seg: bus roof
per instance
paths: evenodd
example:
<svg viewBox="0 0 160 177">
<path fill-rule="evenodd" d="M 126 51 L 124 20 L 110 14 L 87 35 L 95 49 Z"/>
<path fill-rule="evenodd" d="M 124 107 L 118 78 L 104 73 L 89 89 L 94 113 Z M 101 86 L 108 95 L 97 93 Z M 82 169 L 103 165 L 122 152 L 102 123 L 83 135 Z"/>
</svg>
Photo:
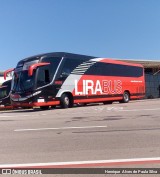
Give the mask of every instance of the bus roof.
<svg viewBox="0 0 160 177">
<path fill-rule="evenodd" d="M 136 63 L 134 63 L 126 61 L 113 59 L 108 58 L 104 58 L 104 62 L 117 64 L 124 65 L 135 66 L 139 67 L 143 67 L 143 65 L 139 63 L 134 62 Z M 103 63 L 103 60 L 102 61 Z M 105 60 L 106 60 L 106 61 L 105 62 Z"/>
<path fill-rule="evenodd" d="M 40 59 L 42 57 L 46 57 L 44 56 L 51 57 L 58 57 L 62 58 L 63 57 L 67 57 L 75 59 L 81 59 L 79 58 L 88 59 L 92 59 L 97 57 L 84 55 L 78 54 L 76 54 L 64 52 L 53 52 L 51 53 L 46 53 L 33 56 L 29 57 L 26 58 L 21 60 L 20 62 L 25 62 L 35 60 L 35 58 Z"/>
<path fill-rule="evenodd" d="M 17 66 L 22 63 L 27 62 L 29 62 L 35 60 L 37 57 L 37 60 L 41 58 L 42 57 L 61 57 L 59 58 L 65 57 L 75 59 L 83 59 L 81 58 L 89 60 L 92 59 L 98 58 L 100 57 L 90 56 L 78 54 L 69 53 L 65 52 L 53 52 L 51 53 L 47 53 L 36 55 L 29 57 L 26 58 L 19 61 Z M 121 61 L 114 59 L 102 57 L 102 61 L 104 59 L 105 61 L 105 59 L 109 61 L 110 63 L 114 62 L 113 63 L 129 65 L 137 66 L 142 67 L 142 65 L 140 64 L 133 63 L 126 61 L 121 60 Z"/>
</svg>

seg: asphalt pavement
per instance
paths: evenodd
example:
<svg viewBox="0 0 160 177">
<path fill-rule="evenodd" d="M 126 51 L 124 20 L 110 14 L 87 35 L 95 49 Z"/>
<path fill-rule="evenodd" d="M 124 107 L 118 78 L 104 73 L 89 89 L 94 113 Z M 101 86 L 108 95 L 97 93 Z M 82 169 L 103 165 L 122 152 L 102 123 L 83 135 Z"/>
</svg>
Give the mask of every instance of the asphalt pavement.
<svg viewBox="0 0 160 177">
<path fill-rule="evenodd" d="M 39 164 L 46 166 L 54 166 L 59 165 L 63 167 L 85 167 L 103 167 L 107 168 L 114 167 L 128 168 L 137 167 L 149 167 L 160 168 L 160 99 L 156 99 L 154 100 L 140 100 L 132 101 L 127 104 L 123 104 L 115 103 L 107 105 L 100 104 L 96 104 L 83 107 L 76 107 L 68 109 L 53 109 L 45 111 L 41 111 L 40 109 L 28 110 L 0 111 L 0 165 L 9 164 L 29 164 L 35 166 Z"/>
</svg>

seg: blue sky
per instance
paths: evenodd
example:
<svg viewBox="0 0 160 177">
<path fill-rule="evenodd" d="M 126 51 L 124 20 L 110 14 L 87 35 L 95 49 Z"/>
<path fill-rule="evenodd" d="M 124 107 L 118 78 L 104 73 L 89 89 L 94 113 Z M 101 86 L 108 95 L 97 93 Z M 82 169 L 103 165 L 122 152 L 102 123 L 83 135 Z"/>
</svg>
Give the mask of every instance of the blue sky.
<svg viewBox="0 0 160 177">
<path fill-rule="evenodd" d="M 83 54 L 101 57 L 139 59 L 160 59 L 160 0 L 0 0 L 0 70 L 5 70 L 16 66 L 17 62 L 21 59 L 37 54 L 49 52 L 63 51 L 67 52 Z"/>
</svg>

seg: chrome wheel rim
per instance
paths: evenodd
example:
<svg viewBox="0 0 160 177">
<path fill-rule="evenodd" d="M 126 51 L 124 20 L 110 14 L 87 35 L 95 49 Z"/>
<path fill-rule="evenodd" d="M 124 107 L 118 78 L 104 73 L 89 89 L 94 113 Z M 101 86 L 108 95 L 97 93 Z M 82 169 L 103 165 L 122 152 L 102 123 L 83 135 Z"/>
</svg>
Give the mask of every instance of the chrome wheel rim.
<svg viewBox="0 0 160 177">
<path fill-rule="evenodd" d="M 69 99 L 70 98 L 66 97 L 64 99 L 65 104 L 68 105 L 69 105 Z"/>
<path fill-rule="evenodd" d="M 127 93 L 125 93 L 124 96 L 124 100 L 127 101 L 129 100 L 129 97 Z"/>
</svg>

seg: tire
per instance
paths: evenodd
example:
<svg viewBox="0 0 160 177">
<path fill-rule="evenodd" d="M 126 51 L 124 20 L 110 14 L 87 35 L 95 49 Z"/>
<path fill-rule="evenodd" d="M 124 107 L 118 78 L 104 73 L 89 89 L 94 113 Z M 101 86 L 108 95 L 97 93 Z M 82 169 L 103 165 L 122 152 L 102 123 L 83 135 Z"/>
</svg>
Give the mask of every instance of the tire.
<svg viewBox="0 0 160 177">
<path fill-rule="evenodd" d="M 70 95 L 69 97 L 69 94 L 65 94 L 65 93 L 61 96 L 60 101 L 61 108 L 69 108 L 73 107 L 73 100 Z"/>
<path fill-rule="evenodd" d="M 108 104 L 112 104 L 112 101 L 104 101 L 103 103 L 104 105 Z"/>
<path fill-rule="evenodd" d="M 48 110 L 49 108 L 49 106 L 40 106 L 41 110 Z"/>
<path fill-rule="evenodd" d="M 120 100 L 120 103 L 128 103 L 130 100 L 130 96 L 129 92 L 125 91 L 123 94 L 123 98 L 121 102 Z"/>
</svg>

